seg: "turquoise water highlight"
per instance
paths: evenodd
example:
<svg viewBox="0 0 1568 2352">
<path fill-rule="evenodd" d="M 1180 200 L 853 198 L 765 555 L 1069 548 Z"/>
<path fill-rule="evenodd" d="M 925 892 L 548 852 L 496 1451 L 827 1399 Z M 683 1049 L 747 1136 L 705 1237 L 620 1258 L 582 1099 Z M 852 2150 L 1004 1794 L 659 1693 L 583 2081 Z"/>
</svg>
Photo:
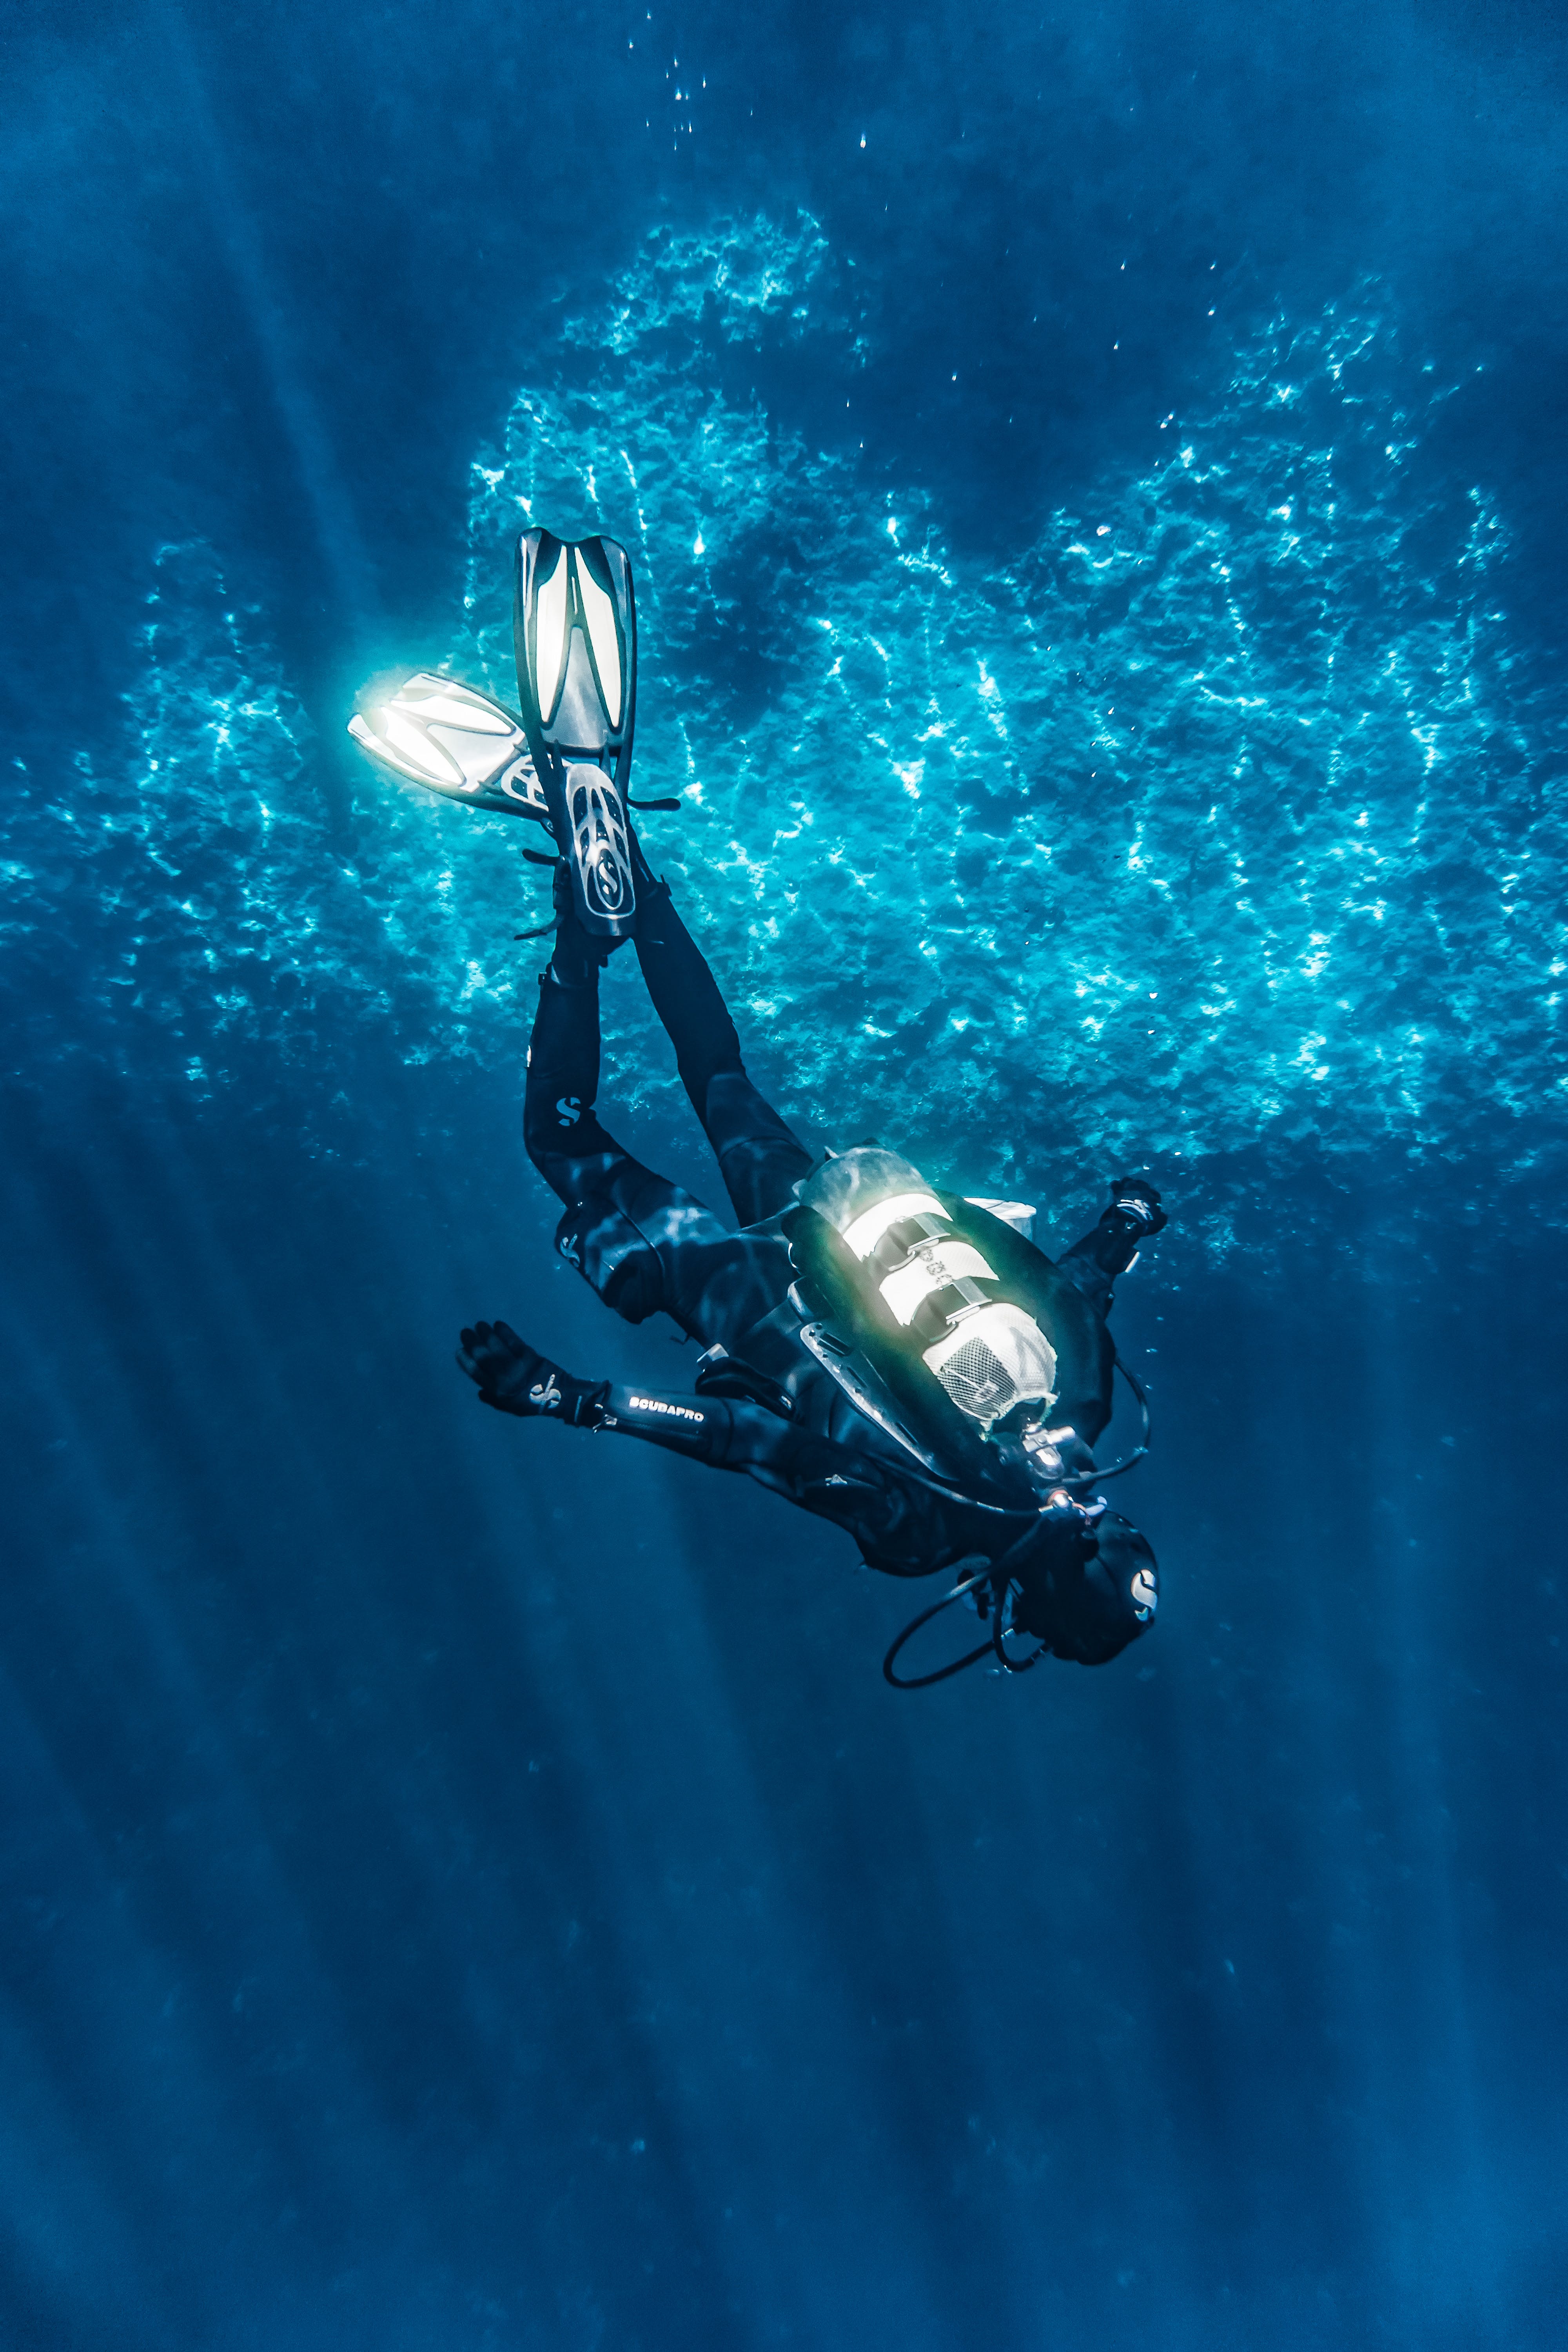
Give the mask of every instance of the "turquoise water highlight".
<svg viewBox="0 0 1568 2352">
<path fill-rule="evenodd" d="M 1510 619 L 1509 525 L 1482 484 L 1458 490 L 1425 461 L 1426 436 L 1454 388 L 1435 362 L 1410 355 L 1377 286 L 1309 322 L 1260 328 L 1193 413 L 1157 421 L 1158 463 L 1061 513 L 999 570 L 952 552 L 931 493 L 867 492 L 847 453 L 815 451 L 713 380 L 764 319 L 854 352 L 844 271 L 815 223 L 758 221 L 706 236 L 655 234 L 616 287 L 612 322 L 573 321 L 562 382 L 524 387 L 471 474 L 463 611 L 452 614 L 447 667 L 510 700 L 510 569 L 518 529 L 607 530 L 632 549 L 641 601 L 640 790 L 683 793 L 683 818 L 648 822 L 650 848 L 709 935 L 748 1033 L 789 1078 L 794 1110 L 825 1133 L 895 1132 L 922 1154 L 963 1131 L 989 1181 L 1053 1190 L 1081 1162 L 1199 1163 L 1258 1146 L 1474 1162 L 1489 1181 L 1532 1179 L 1561 1152 L 1568 1082 L 1556 1066 L 1564 951 L 1562 696 L 1539 681 Z M 510 944 L 529 910 L 512 830 L 354 775 L 352 843 L 331 822 L 316 742 L 256 610 L 205 548 L 159 552 L 124 768 L 37 793 L 20 904 L 89 873 L 117 946 L 100 992 L 101 1050 L 156 1051 L 213 1086 L 235 1034 L 304 1047 L 329 1002 L 405 1059 L 469 1055 L 489 1071 L 515 1066 L 536 952 Z M 651 1033 L 632 992 L 610 991 L 618 1099 L 674 1108 L 669 1085 L 637 1069 Z"/>
</svg>

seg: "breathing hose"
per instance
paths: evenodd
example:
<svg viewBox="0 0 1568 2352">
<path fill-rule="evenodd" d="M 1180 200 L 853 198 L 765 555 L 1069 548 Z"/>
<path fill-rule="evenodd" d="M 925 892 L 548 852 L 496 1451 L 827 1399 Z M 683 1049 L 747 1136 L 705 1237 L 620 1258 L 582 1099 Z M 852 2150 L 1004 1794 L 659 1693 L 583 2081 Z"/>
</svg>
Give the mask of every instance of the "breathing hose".
<svg viewBox="0 0 1568 2352">
<path fill-rule="evenodd" d="M 883 1678 L 895 1689 L 911 1690 L 928 1687 L 963 1671 L 989 1654 L 994 1656 L 1002 1670 L 1013 1675 L 1029 1671 L 1047 1651 L 1048 1643 L 1042 1641 L 1026 1658 L 1013 1658 L 1005 1649 L 1003 1620 L 1014 1558 L 1035 1535 L 1032 1525 L 994 1562 L 988 1561 L 957 1583 L 948 1593 L 910 1620 L 891 1644 L 883 1660 Z M 964 1654 L 923 1675 L 904 1678 L 894 1672 L 895 1663 L 906 1644 L 922 1627 L 983 1585 L 991 1587 L 989 1639 Z M 1058 1484 L 1062 1489 L 1074 1490 L 1123 1475 L 1149 1454 L 1151 1417 L 1146 1387 L 1116 1356 L 1113 1363 L 1131 1388 L 1140 1406 L 1142 1425 L 1140 1442 L 1131 1453 L 1107 1468 L 1063 1477 Z"/>
</svg>

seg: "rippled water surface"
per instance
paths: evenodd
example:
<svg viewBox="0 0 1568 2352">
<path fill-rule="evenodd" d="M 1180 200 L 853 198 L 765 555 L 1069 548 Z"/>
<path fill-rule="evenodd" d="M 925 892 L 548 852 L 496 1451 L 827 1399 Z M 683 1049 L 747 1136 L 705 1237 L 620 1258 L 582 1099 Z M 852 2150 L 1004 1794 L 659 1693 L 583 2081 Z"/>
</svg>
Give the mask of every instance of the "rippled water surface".
<svg viewBox="0 0 1568 2352">
<path fill-rule="evenodd" d="M 839 268 L 816 223 L 758 218 L 700 235 L 655 230 L 613 288 L 611 316 L 568 320 L 546 383 L 524 384 L 470 467 L 463 593 L 444 616 L 452 670 L 510 699 L 510 554 L 520 526 L 609 530 L 635 551 L 643 602 L 642 787 L 684 793 L 685 822 L 656 828 L 654 849 L 714 938 L 726 977 L 818 1127 L 892 1126 L 939 1151 L 959 1119 L 1006 1183 L 1058 1182 L 1071 1157 L 1196 1163 L 1258 1143 L 1354 1155 L 1393 1142 L 1415 1162 L 1470 1157 L 1497 1182 L 1554 1168 L 1563 1139 L 1563 697 L 1510 610 L 1509 526 L 1494 495 L 1434 467 L 1428 442 L 1455 382 L 1410 350 L 1388 288 L 1363 282 L 1311 320 L 1268 320 L 1158 425 L 1158 461 L 1143 473 L 1107 468 L 994 566 L 952 550 L 929 485 L 867 493 L 846 450 L 819 452 L 713 378 L 771 320 L 845 357 L 856 341 Z M 354 840 L 345 855 L 321 782 L 323 752 L 267 621 L 205 542 L 153 548 L 128 736 L 109 765 L 79 753 L 76 783 L 28 776 L 16 882 L 30 896 L 95 887 L 118 951 L 99 981 L 105 1037 L 219 1085 L 231 1038 L 268 1038 L 282 1070 L 328 1004 L 404 1058 L 461 1052 L 509 1069 L 529 988 L 507 929 L 520 889 L 510 829 L 354 779 Z"/>
</svg>

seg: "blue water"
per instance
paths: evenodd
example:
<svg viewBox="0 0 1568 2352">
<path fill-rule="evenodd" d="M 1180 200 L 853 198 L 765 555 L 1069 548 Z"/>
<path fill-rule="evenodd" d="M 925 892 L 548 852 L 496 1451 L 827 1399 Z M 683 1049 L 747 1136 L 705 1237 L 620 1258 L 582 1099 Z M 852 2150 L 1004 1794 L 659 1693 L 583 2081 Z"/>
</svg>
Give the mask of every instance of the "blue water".
<svg viewBox="0 0 1568 2352">
<path fill-rule="evenodd" d="M 1562 682 L 1568 43 L 1545 8 L 1123 5 L 984 21 L 966 8 L 494 10 L 30 9 L 8 36 L 5 140 L 8 755 L 3 814 L 5 1577 L 0 1588 L 0 2342 L 50 2352 L 674 2352 L 678 2346 L 1451 2352 L 1557 2345 L 1568 2284 L 1562 1482 L 1568 692 Z M 1121 1346 L 1152 1385 L 1158 1451 L 1127 1496 L 1163 1559 L 1159 1631 L 1116 1664 L 894 1697 L 876 1669 L 910 1596 L 852 1568 L 847 1542 L 738 1481 L 479 1413 L 448 1352 L 460 1322 L 500 1312 L 579 1371 L 681 1385 L 691 1357 L 610 1318 L 550 1250 L 555 1207 L 523 1157 L 518 1109 L 544 898 L 510 827 L 379 783 L 342 733 L 356 696 L 389 670 L 441 665 L 510 698 L 510 544 L 529 522 L 622 538 L 639 583 L 639 789 L 684 798 L 647 836 L 735 1005 L 753 1072 L 814 1142 L 879 1138 L 963 1188 L 1040 1201 L 1047 1244 L 1081 1231 L 1120 1163 L 1148 1163 L 1173 1215 L 1117 1301 Z M 608 1121 L 656 1166 L 715 1193 L 667 1051 L 623 958 L 605 983 Z"/>
</svg>

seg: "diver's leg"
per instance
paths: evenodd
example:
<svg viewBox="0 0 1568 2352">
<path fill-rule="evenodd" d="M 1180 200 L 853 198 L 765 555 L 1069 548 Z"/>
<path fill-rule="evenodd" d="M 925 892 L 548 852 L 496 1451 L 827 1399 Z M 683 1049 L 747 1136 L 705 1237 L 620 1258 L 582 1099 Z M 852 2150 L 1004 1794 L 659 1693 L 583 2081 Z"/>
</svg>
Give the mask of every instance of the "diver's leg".
<svg viewBox="0 0 1568 2352">
<path fill-rule="evenodd" d="M 758 1091 L 744 1070 L 736 1028 L 707 963 L 674 908 L 667 885 L 647 888 L 639 908 L 635 947 L 657 1013 L 675 1047 L 679 1074 L 720 1164 L 728 1192 L 742 1227 L 776 1215 L 790 1201 L 793 1186 L 813 1165 L 812 1156 Z"/>
<path fill-rule="evenodd" d="M 1111 1202 L 1094 1227 L 1058 1262 L 1060 1269 L 1103 1315 L 1108 1315 L 1113 1303 L 1113 1283 L 1132 1263 L 1143 1240 L 1162 1230 L 1168 1221 L 1156 1189 L 1142 1178 L 1123 1178 L 1111 1181 Z"/>
<path fill-rule="evenodd" d="M 563 924 L 557 950 L 542 980 L 525 1087 L 524 1129 L 530 1158 L 565 1205 L 554 1245 L 615 1312 L 635 1324 L 661 1310 L 704 1344 L 728 1345 L 778 1303 L 790 1279 L 786 1247 L 777 1236 L 731 1235 L 702 1203 L 635 1159 L 603 1128 L 595 1107 L 601 1063 L 598 1003 L 599 957 L 584 951 L 576 927 Z"/>
<path fill-rule="evenodd" d="M 553 960 L 541 978 L 539 1005 L 531 1039 L 524 1100 L 524 1141 L 535 1167 L 565 1205 L 554 1244 L 610 1307 L 630 1322 L 641 1322 L 666 1303 L 666 1268 L 635 1210 L 640 1204 L 657 1227 L 657 1215 L 678 1192 L 637 1163 L 600 1123 L 595 1108 L 600 1063 L 597 968 L 563 981 Z"/>
<path fill-rule="evenodd" d="M 541 974 L 539 1002 L 529 1046 L 524 1106 L 524 1139 L 533 1165 L 569 1207 L 597 1188 L 628 1155 L 600 1124 L 595 1108 L 601 1063 L 597 959 L 580 951 L 563 929 L 548 968 Z"/>
</svg>

